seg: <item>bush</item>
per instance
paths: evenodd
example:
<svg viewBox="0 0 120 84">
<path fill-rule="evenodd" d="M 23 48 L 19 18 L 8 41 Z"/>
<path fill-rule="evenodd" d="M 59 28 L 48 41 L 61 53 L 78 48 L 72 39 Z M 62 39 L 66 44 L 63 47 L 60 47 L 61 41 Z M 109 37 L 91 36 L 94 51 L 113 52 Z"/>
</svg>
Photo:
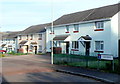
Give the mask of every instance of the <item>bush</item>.
<svg viewBox="0 0 120 84">
<path fill-rule="evenodd" d="M 5 57 L 5 55 L 4 54 L 0 54 L 0 57 Z"/>
</svg>

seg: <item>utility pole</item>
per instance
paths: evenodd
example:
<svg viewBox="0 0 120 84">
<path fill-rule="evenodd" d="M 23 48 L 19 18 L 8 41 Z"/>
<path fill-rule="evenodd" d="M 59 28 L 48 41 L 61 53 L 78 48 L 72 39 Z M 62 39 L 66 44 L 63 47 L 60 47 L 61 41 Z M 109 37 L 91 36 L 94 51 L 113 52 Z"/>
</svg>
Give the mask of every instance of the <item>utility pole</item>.
<svg viewBox="0 0 120 84">
<path fill-rule="evenodd" d="M 52 19 L 51 24 L 51 31 L 52 29 L 51 34 L 52 35 L 51 38 L 52 38 L 51 43 L 52 44 L 51 47 L 51 64 L 53 64 L 53 32 L 54 34 L 53 29 L 53 0 L 51 0 L 51 8 L 52 6 L 51 11 L 51 21 Z"/>
</svg>

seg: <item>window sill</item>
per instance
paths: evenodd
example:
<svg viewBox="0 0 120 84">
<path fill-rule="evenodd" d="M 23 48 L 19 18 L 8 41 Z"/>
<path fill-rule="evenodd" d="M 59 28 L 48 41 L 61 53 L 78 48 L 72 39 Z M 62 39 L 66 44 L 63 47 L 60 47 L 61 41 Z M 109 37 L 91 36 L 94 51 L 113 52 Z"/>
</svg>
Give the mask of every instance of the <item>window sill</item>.
<svg viewBox="0 0 120 84">
<path fill-rule="evenodd" d="M 104 53 L 104 51 L 100 50 L 102 51 L 98 50 L 96 50 L 93 52 Z"/>
<path fill-rule="evenodd" d="M 55 33 L 51 33 L 49 34 L 53 34 Z"/>
<path fill-rule="evenodd" d="M 73 33 L 78 33 L 80 31 L 73 31 Z"/>
<path fill-rule="evenodd" d="M 64 33 L 68 33 L 70 32 L 66 32 Z"/>
<path fill-rule="evenodd" d="M 93 31 L 104 31 L 104 29 L 96 29 Z"/>
<path fill-rule="evenodd" d="M 77 49 L 71 49 L 71 51 L 80 51 Z"/>
<path fill-rule="evenodd" d="M 42 40 L 42 38 L 37 39 L 40 40 Z"/>
</svg>

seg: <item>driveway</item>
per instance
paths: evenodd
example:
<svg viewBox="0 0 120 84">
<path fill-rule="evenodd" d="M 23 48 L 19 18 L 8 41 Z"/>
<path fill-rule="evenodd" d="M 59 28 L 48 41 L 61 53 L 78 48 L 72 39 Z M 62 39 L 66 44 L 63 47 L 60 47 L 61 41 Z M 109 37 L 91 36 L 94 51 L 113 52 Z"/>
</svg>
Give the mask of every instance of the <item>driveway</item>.
<svg viewBox="0 0 120 84">
<path fill-rule="evenodd" d="M 4 82 L 33 82 L 31 83 L 40 82 L 100 82 L 92 79 L 91 79 L 83 77 L 71 75 L 69 74 L 61 73 L 54 71 L 53 66 L 54 68 L 54 66 L 50 64 L 50 56 L 44 55 L 26 55 L 22 56 L 18 56 L 6 57 L 2 58 L 2 78 Z"/>
</svg>

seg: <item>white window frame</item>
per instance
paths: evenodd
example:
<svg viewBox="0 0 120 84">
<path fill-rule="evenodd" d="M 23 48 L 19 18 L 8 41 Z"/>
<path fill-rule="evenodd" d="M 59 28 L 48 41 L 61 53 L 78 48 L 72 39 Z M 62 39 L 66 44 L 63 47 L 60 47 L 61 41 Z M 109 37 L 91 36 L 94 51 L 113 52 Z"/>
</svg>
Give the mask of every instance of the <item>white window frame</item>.
<svg viewBox="0 0 120 84">
<path fill-rule="evenodd" d="M 43 40 L 42 39 L 42 34 L 37 34 L 39 35 L 39 39 Z"/>
<path fill-rule="evenodd" d="M 33 40 L 33 34 L 31 34 L 30 37 L 31 40 Z"/>
<path fill-rule="evenodd" d="M 79 24 L 74 24 L 74 31 L 79 31 Z"/>
<path fill-rule="evenodd" d="M 69 27 L 71 26 L 67 25 L 66 26 L 65 31 L 68 32 L 69 32 Z"/>
<path fill-rule="evenodd" d="M 42 45 L 39 45 L 39 51 L 42 51 Z"/>
<path fill-rule="evenodd" d="M 104 21 L 98 21 L 96 22 L 95 23 L 95 29 L 104 29 Z"/>
<path fill-rule="evenodd" d="M 95 41 L 95 51 L 104 51 L 104 41 Z M 96 42 L 99 42 L 99 44 L 96 44 Z M 100 49 L 97 49 L 97 45 L 99 48 Z"/>
<path fill-rule="evenodd" d="M 54 28 L 50 27 L 50 33 L 54 33 Z"/>
</svg>

